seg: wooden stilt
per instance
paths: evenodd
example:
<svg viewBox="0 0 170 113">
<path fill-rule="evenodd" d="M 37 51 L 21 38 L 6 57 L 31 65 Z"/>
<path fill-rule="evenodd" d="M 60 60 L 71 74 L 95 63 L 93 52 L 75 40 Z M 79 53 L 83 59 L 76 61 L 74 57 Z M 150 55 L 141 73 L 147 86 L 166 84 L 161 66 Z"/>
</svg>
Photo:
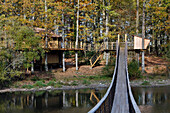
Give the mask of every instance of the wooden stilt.
<svg viewBox="0 0 170 113">
<path fill-rule="evenodd" d="M 78 90 L 76 90 L 76 107 L 78 107 Z"/>
<path fill-rule="evenodd" d="M 76 64 L 76 70 L 78 70 L 78 54 L 77 50 L 75 54 Z"/>
<path fill-rule="evenodd" d="M 34 62 L 32 60 L 31 65 L 31 72 L 33 75 L 34 71 Z"/>
<path fill-rule="evenodd" d="M 45 70 L 47 73 L 48 69 L 48 62 L 47 57 L 48 59 L 47 55 L 47 51 L 45 54 Z"/>
<path fill-rule="evenodd" d="M 65 72 L 65 53 L 63 51 L 63 72 Z"/>
</svg>

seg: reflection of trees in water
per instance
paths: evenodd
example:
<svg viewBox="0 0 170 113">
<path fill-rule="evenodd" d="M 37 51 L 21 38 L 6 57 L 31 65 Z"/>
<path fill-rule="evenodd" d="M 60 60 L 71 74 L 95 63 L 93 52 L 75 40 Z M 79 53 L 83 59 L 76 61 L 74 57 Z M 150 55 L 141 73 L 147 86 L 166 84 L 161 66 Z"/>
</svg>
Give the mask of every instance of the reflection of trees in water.
<svg viewBox="0 0 170 113">
<path fill-rule="evenodd" d="M 25 94 L 23 93 L 17 93 L 19 94 L 11 93 L 13 94 L 9 93 L 0 95 L 0 112 L 4 113 L 3 112 L 11 110 L 18 110 L 29 109 L 29 112 L 31 109 L 34 113 L 36 109 L 37 110 L 41 111 L 47 109 L 59 109 L 69 107 L 86 107 L 93 106 L 93 104 L 90 100 L 91 90 L 89 91 L 83 91 L 83 92 L 76 90 L 72 90 L 74 91 L 69 91 L 51 92 L 44 92 L 46 91 L 40 92 L 34 92 L 36 93 L 30 92 Z M 98 96 L 99 100 L 104 94 L 105 92 L 102 93 L 102 94 L 99 92 L 95 92 L 97 98 Z"/>
<path fill-rule="evenodd" d="M 161 104 L 165 103 L 167 99 L 169 99 L 167 95 L 168 95 L 168 92 L 164 91 L 165 92 L 154 91 L 154 89 L 151 89 L 151 88 L 147 90 L 144 88 L 136 88 L 133 94 L 134 94 L 137 104 L 142 105 L 148 105 Z"/>
</svg>

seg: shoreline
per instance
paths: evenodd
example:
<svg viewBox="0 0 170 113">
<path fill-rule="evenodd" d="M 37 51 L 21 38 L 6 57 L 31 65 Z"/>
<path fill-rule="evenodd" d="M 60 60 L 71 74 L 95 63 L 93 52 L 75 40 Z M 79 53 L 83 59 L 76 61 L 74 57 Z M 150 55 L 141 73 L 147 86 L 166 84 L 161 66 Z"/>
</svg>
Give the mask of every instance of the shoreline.
<svg viewBox="0 0 170 113">
<path fill-rule="evenodd" d="M 0 95 L 1 93 L 5 93 L 20 92 L 33 92 L 42 91 L 46 91 L 61 90 L 71 90 L 86 89 L 93 89 L 108 88 L 109 86 L 109 84 L 92 84 L 90 85 L 84 85 L 72 86 L 68 86 L 56 87 L 58 88 L 51 86 L 44 87 L 40 88 L 33 88 L 29 89 L 25 88 L 9 88 L 1 89 L 0 91 Z M 130 83 L 131 87 L 141 87 L 146 88 L 159 87 L 163 87 L 170 86 L 170 80 L 168 80 L 168 82 L 164 84 L 159 84 L 143 85 L 139 84 L 139 81 L 138 84 L 137 84 L 133 82 Z"/>
</svg>

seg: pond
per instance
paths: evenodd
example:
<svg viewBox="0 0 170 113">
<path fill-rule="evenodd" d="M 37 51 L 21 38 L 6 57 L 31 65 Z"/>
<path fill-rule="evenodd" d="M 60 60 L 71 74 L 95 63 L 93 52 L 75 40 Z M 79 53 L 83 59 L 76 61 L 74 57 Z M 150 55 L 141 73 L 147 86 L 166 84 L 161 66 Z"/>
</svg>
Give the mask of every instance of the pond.
<svg viewBox="0 0 170 113">
<path fill-rule="evenodd" d="M 24 92 L 6 93 L 0 94 L 0 113 L 87 113 L 104 95 L 107 89 L 105 88 L 101 88 L 103 89 L 90 89 L 70 90 L 62 90 L 50 91 L 30 92 Z M 136 87 L 132 88 L 133 93 L 136 101 L 139 106 L 140 110 L 141 108 L 142 113 L 170 113 L 170 89 L 169 91 L 170 85 L 165 87 L 146 88 Z"/>
</svg>

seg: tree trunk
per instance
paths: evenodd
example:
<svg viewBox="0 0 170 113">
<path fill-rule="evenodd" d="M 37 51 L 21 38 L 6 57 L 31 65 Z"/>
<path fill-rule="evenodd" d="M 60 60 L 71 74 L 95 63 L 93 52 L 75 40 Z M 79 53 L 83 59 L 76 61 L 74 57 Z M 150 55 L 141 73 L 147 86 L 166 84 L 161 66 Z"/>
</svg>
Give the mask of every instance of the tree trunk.
<svg viewBox="0 0 170 113">
<path fill-rule="evenodd" d="M 76 37 L 76 49 L 78 49 L 78 45 L 79 31 L 79 0 L 78 0 L 78 4 L 77 17 L 77 24 Z M 78 70 L 78 54 L 77 50 L 75 54 L 76 64 L 76 70 Z"/>
<path fill-rule="evenodd" d="M 62 41 L 62 48 L 64 49 L 65 48 L 65 36 L 64 36 L 64 31 L 65 29 L 64 29 L 64 14 L 62 13 L 62 24 L 63 24 L 63 27 L 62 27 L 62 40 L 64 40 Z M 63 72 L 65 72 L 65 54 L 63 50 L 63 59 L 62 62 L 63 62 Z M 63 11 L 62 11 L 63 12 Z"/>
<path fill-rule="evenodd" d="M 137 9 L 136 18 L 136 34 L 138 37 L 139 29 L 138 31 L 139 23 L 139 0 L 135 1 L 137 2 L 136 11 Z M 141 53 L 137 53 L 137 58 L 138 66 L 139 68 L 139 54 Z"/>
<path fill-rule="evenodd" d="M 146 0 L 144 0 L 143 3 L 143 14 L 142 27 L 142 50 L 143 48 L 142 55 L 142 71 L 144 74 L 145 68 L 145 63 L 144 60 L 145 62 L 144 57 L 144 46 L 145 32 L 145 10 L 146 6 L 145 8 Z"/>
<path fill-rule="evenodd" d="M 45 70 L 47 73 L 48 69 L 48 61 L 47 58 L 48 60 L 47 56 L 47 52 L 45 52 Z M 45 41 L 45 45 L 46 45 L 45 47 L 47 50 L 48 46 L 48 39 L 47 34 L 46 32 Z M 45 12 L 47 13 L 47 6 L 46 0 L 45 1 Z M 45 13 L 46 23 L 47 21 L 47 14 L 46 14 Z M 47 31 L 47 28 L 46 29 Z"/>
<path fill-rule="evenodd" d="M 48 69 L 48 61 L 47 58 L 48 60 L 47 53 L 47 52 L 45 52 L 45 70 L 47 73 Z M 45 44 L 46 44 L 45 48 L 48 48 L 48 44 L 47 33 L 45 39 Z"/>
<path fill-rule="evenodd" d="M 108 50 L 109 49 L 108 40 L 108 33 L 109 29 L 108 24 L 109 12 L 107 8 L 106 10 L 106 49 Z M 108 51 L 107 53 L 106 51 L 106 65 L 108 65 L 109 55 Z M 109 3 L 105 3 L 107 4 Z M 106 6 L 107 6 L 108 5 L 106 5 Z"/>
</svg>

